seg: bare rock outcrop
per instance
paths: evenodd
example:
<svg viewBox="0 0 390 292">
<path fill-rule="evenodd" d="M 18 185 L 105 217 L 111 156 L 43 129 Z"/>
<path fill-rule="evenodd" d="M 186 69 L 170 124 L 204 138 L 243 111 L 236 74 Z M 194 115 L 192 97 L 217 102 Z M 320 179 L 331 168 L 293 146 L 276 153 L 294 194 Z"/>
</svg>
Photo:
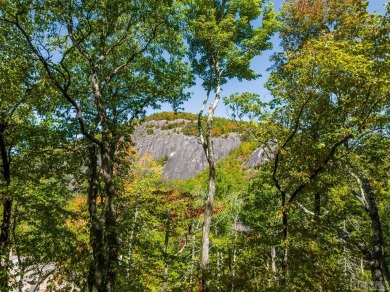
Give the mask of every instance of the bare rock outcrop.
<svg viewBox="0 0 390 292">
<path fill-rule="evenodd" d="M 246 166 L 252 169 L 258 168 L 259 167 L 274 157 L 274 152 L 276 149 L 276 144 L 272 143 L 268 143 L 268 144 L 262 146 L 256 149 L 243 164 L 242 166 Z"/>
<path fill-rule="evenodd" d="M 133 140 L 138 151 L 143 155 L 149 152 L 154 160 L 163 160 L 166 162 L 163 169 L 163 177 L 170 179 L 187 179 L 206 169 L 207 163 L 202 147 L 196 136 L 183 134 L 179 125 L 184 125 L 188 123 L 194 123 L 194 121 L 184 120 L 183 119 L 168 122 L 164 120 L 152 121 L 142 124 L 136 128 L 133 136 Z M 217 161 L 226 156 L 234 149 L 240 145 L 240 139 L 238 134 L 233 133 L 226 137 L 213 138 L 213 145 L 215 152 L 215 156 Z"/>
</svg>

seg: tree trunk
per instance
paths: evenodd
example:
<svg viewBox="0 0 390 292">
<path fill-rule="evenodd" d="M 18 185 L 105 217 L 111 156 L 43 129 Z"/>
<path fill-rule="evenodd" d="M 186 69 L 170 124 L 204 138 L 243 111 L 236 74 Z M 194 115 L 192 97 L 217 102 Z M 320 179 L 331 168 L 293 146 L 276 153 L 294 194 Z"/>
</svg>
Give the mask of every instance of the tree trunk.
<svg viewBox="0 0 390 292">
<path fill-rule="evenodd" d="M 90 222 L 90 242 L 92 249 L 92 259 L 89 267 L 88 284 L 89 291 L 94 292 L 99 292 L 104 291 L 105 273 L 105 255 L 103 233 L 103 227 L 97 208 L 98 187 L 97 182 L 97 165 L 96 146 L 92 144 L 89 147 L 89 155 L 90 161 L 89 172 L 88 201 L 88 207 Z"/>
<path fill-rule="evenodd" d="M 107 273 L 107 277 L 105 285 L 106 292 L 112 291 L 115 286 L 118 262 L 118 250 L 119 246 L 118 239 L 114 204 L 115 190 L 113 179 L 113 171 L 112 154 L 109 146 L 108 137 L 103 138 L 101 150 L 102 156 L 102 171 L 103 181 L 105 185 L 105 244 L 107 248 L 107 256 L 106 261 Z M 103 133 L 103 137 L 107 134 Z"/>
<path fill-rule="evenodd" d="M 127 265 L 126 270 L 127 268 L 126 275 L 126 279 L 129 280 L 130 278 L 131 263 L 133 250 L 135 236 L 135 232 L 137 224 L 137 221 L 139 213 L 139 204 L 140 206 L 139 199 L 140 194 L 138 191 L 136 197 L 136 202 L 133 219 L 132 225 L 130 233 L 128 248 L 128 252 L 127 257 L 128 257 L 127 261 Z"/>
<path fill-rule="evenodd" d="M 195 255 L 196 237 L 196 233 L 199 226 L 199 223 L 195 225 L 194 220 L 193 218 L 192 222 L 192 226 L 191 231 L 192 229 L 191 242 L 191 259 L 190 270 L 190 274 L 189 281 L 191 289 L 192 289 L 193 280 L 194 276 Z"/>
<path fill-rule="evenodd" d="M 217 247 L 216 251 L 217 259 L 217 290 L 218 291 L 222 290 L 220 289 L 220 285 L 219 285 L 220 283 L 221 273 L 222 259 L 221 252 Z"/>
<path fill-rule="evenodd" d="M 89 290 L 95 292 L 108 292 L 113 290 L 116 278 L 116 270 L 118 259 L 118 240 L 117 235 L 113 201 L 115 191 L 113 181 L 113 173 L 111 156 L 107 148 L 108 143 L 104 143 L 101 147 L 102 174 L 105 185 L 105 189 L 104 206 L 104 213 L 100 216 L 97 207 L 98 188 L 97 183 L 97 166 L 96 145 L 89 146 L 90 156 L 90 173 L 88 195 L 88 206 L 90 218 L 90 239 L 93 255 L 89 271 Z"/>
<path fill-rule="evenodd" d="M 167 211 L 166 229 L 164 243 L 163 255 L 164 257 L 164 266 L 163 279 L 163 283 L 161 291 L 164 292 L 166 291 L 168 279 L 169 257 L 168 254 L 169 234 L 170 232 L 170 222 L 169 211 Z"/>
<path fill-rule="evenodd" d="M 234 235 L 233 250 L 233 254 L 231 272 L 231 291 L 233 292 L 235 288 L 235 282 L 236 270 L 237 252 L 237 238 L 238 234 L 237 230 L 238 216 L 236 215 L 237 216 L 233 216 L 234 228 Z"/>
<path fill-rule="evenodd" d="M 382 263 L 381 261 L 382 269 L 382 270 L 384 274 L 385 278 L 387 282 L 387 285 L 390 285 L 390 274 L 385 258 L 385 254 L 382 258 Z"/>
<path fill-rule="evenodd" d="M 114 173 L 114 159 L 113 159 L 116 148 L 115 135 L 110 129 L 108 121 L 104 99 L 100 87 L 98 66 L 92 66 L 92 74 L 91 83 L 99 118 L 101 123 L 102 135 L 100 143 L 99 142 L 101 157 L 101 166 L 102 180 L 104 184 L 104 220 L 102 220 L 104 224 L 103 233 L 104 237 L 105 255 L 106 278 L 104 282 L 104 288 L 106 292 L 109 292 L 113 290 L 115 285 L 118 265 L 118 254 L 119 246 L 114 203 L 115 194 Z M 95 142 L 94 138 L 90 137 L 91 142 Z"/>
<path fill-rule="evenodd" d="M 211 165 L 209 175 L 210 175 L 209 184 L 209 190 L 208 197 L 205 208 L 204 220 L 203 224 L 202 233 L 201 261 L 200 265 L 202 273 L 202 291 L 209 291 L 210 277 L 208 268 L 209 260 L 209 240 L 211 224 L 213 204 L 214 200 L 215 192 L 215 167 Z"/>
<path fill-rule="evenodd" d="M 4 182 L 4 190 L 1 195 L 3 208 L 3 213 L 1 225 L 0 242 L 0 291 L 9 291 L 8 281 L 9 283 L 9 277 L 8 273 L 9 267 L 9 239 L 11 224 L 12 204 L 13 202 L 9 192 L 9 187 L 11 183 L 10 160 L 9 158 L 5 140 L 3 135 L 4 131 L 3 127 L 1 127 L 0 131 L 0 150 L 2 166 L 2 170 Z"/>
<path fill-rule="evenodd" d="M 13 213 L 12 232 L 12 236 L 14 240 L 13 245 L 13 246 L 15 250 L 15 255 L 17 259 L 17 266 L 18 270 L 19 278 L 16 284 L 17 288 L 19 292 L 23 292 L 23 285 L 25 272 L 25 268 L 24 264 L 22 260 L 21 252 L 19 246 L 19 242 L 17 241 L 16 232 L 16 227 L 18 224 L 17 219 L 18 221 L 18 203 L 16 203 L 14 209 Z"/>
<path fill-rule="evenodd" d="M 276 248 L 275 246 L 271 246 L 271 270 L 273 274 L 276 274 L 276 257 L 277 253 L 276 252 Z"/>
<path fill-rule="evenodd" d="M 201 257 L 200 266 L 202 274 L 202 292 L 210 291 L 210 272 L 208 268 L 209 260 L 209 237 L 211 225 L 213 207 L 216 189 L 216 185 L 215 181 L 216 177 L 214 151 L 211 138 L 212 136 L 211 132 L 212 128 L 214 112 L 218 104 L 220 97 L 220 86 L 218 80 L 215 99 L 210 105 L 208 112 L 207 124 L 205 137 L 204 138 L 201 121 L 203 110 L 207 102 L 209 95 L 209 90 L 198 117 L 198 127 L 202 144 L 209 166 L 209 176 L 208 197 L 205 206 L 203 227 L 202 230 L 202 236 Z M 218 72 L 218 66 L 216 71 Z"/>
<path fill-rule="evenodd" d="M 283 247 L 283 255 L 281 269 L 282 267 L 282 273 L 280 283 L 281 288 L 286 286 L 287 278 L 288 258 L 288 250 L 287 246 L 288 232 L 288 221 L 286 203 L 286 197 L 284 193 L 282 196 L 282 213 L 283 233 L 283 241 L 282 239 Z"/>
<path fill-rule="evenodd" d="M 367 194 L 368 198 L 368 208 L 365 208 L 367 213 L 371 220 L 372 232 L 373 230 L 372 244 L 371 259 L 370 264 L 372 277 L 374 282 L 374 286 L 376 290 L 381 291 L 387 291 L 386 283 L 385 281 L 382 263 L 384 262 L 383 240 L 383 236 L 380 218 L 379 215 L 378 208 L 377 208 L 375 195 L 371 187 L 369 180 L 365 176 L 363 172 L 360 172 L 359 174 L 362 185 L 363 191 Z"/>
</svg>

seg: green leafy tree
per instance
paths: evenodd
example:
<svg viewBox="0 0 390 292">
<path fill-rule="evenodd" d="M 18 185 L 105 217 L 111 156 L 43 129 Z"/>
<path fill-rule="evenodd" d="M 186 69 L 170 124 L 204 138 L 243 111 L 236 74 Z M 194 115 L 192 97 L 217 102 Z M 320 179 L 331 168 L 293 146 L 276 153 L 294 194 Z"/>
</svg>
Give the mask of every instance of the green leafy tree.
<svg viewBox="0 0 390 292">
<path fill-rule="evenodd" d="M 206 94 L 198 119 L 198 129 L 201 141 L 209 166 L 209 179 L 208 194 L 205 209 L 203 228 L 201 256 L 202 284 L 202 290 L 207 292 L 210 288 L 210 280 L 208 264 L 209 260 L 209 237 L 215 193 L 215 161 L 211 138 L 214 113 L 221 97 L 221 87 L 233 78 L 249 80 L 254 79 L 259 76 L 250 67 L 250 63 L 255 56 L 260 55 L 262 51 L 271 48 L 270 38 L 277 26 L 272 6 L 262 7 L 263 1 L 224 1 L 202 0 L 192 2 L 190 15 L 188 40 L 189 46 L 189 55 L 194 72 L 201 78 Z M 216 97 L 210 104 L 207 115 L 207 121 L 204 131 L 202 125 L 202 115 L 213 91 Z M 254 29 L 252 22 L 262 17 L 262 25 Z"/>
<path fill-rule="evenodd" d="M 119 244 L 116 220 L 115 201 L 118 191 L 116 186 L 114 170 L 119 161 L 114 158 L 122 139 L 129 140 L 129 122 L 143 113 L 146 107 L 158 108 L 161 102 L 169 102 L 176 108 L 187 97 L 182 93 L 189 80 L 187 66 L 182 62 L 183 46 L 179 29 L 181 13 L 180 3 L 148 1 L 104 1 L 98 2 L 60 1 L 26 1 L 22 2 L 2 1 L 1 6 L 1 21 L 12 25 L 18 29 L 39 62 L 46 76 L 62 98 L 63 102 L 59 104 L 65 119 L 73 118 L 78 120 L 80 132 L 91 144 L 89 157 L 90 181 L 88 200 L 90 213 L 91 241 L 93 252 L 89 280 L 89 290 L 94 291 L 110 291 L 114 288 L 118 263 Z M 99 197 L 104 199 L 100 209 L 96 204 Z M 96 165 L 99 158 L 100 166 Z"/>
<path fill-rule="evenodd" d="M 289 223 L 287 215 L 293 206 L 304 194 L 311 195 L 317 203 L 318 216 L 321 204 L 321 193 L 312 189 L 313 185 L 320 186 L 325 173 L 331 171 L 337 161 L 344 159 L 365 136 L 376 131 L 382 127 L 388 107 L 388 69 L 388 59 L 385 55 L 389 47 L 386 40 L 388 27 L 383 16 L 373 16 L 366 12 L 367 3 L 362 2 L 325 3 L 321 1 L 290 1 L 284 5 L 282 16 L 283 27 L 281 31 L 282 44 L 284 51 L 281 55 L 275 57 L 276 65 L 268 83 L 269 88 L 281 106 L 275 110 L 273 120 L 278 127 L 273 136 L 277 139 L 272 176 L 275 185 L 282 198 L 281 207 L 283 219 L 284 240 L 287 244 Z M 285 248 L 282 267 L 285 278 L 287 274 L 287 248 Z M 373 280 L 378 289 L 383 283 L 378 277 Z"/>
<path fill-rule="evenodd" d="M 9 253 L 12 247 L 11 240 L 12 213 L 17 194 L 22 190 L 17 188 L 17 182 L 21 177 L 17 161 L 17 156 L 28 150 L 27 144 L 31 142 L 32 137 L 31 132 L 35 125 L 33 97 L 39 86 L 32 70 L 32 65 L 29 61 L 29 51 L 23 49 L 23 40 L 15 34 L 15 30 L 11 26 L 6 24 L 2 28 L 0 32 L 0 101 L 0 170 L 1 174 L 0 189 L 0 197 L 2 217 L 0 223 L 0 289 L 6 291 L 8 290 L 9 257 Z"/>
<path fill-rule="evenodd" d="M 346 218 L 344 214 L 334 218 L 326 224 L 320 224 L 324 217 L 324 210 L 332 210 L 330 198 L 336 186 L 343 180 L 339 168 L 348 165 L 352 158 L 351 154 L 367 137 L 379 132 L 386 137 L 383 131 L 388 123 L 388 54 L 388 16 L 372 15 L 366 12 L 367 3 L 363 1 L 327 1 L 302 1 L 287 1 L 283 7 L 281 15 L 282 26 L 280 30 L 283 52 L 275 55 L 273 72 L 268 82 L 268 87 L 275 98 L 270 104 L 273 111 L 268 123 L 268 147 L 263 145 L 263 149 L 271 160 L 263 169 L 270 167 L 269 174 L 276 191 L 280 196 L 280 217 L 282 221 L 283 234 L 280 246 L 282 247 L 280 285 L 293 288 L 312 286 L 316 290 L 316 280 L 327 277 L 326 269 L 306 269 L 299 260 L 295 262 L 296 251 L 303 248 L 309 256 L 305 264 L 318 257 L 314 245 L 309 245 L 304 241 L 299 242 L 293 237 L 307 227 L 298 228 L 299 217 L 303 216 L 318 223 L 316 229 L 325 228 L 326 232 L 314 234 L 304 233 L 317 242 L 328 240 L 328 244 L 317 245 L 324 254 L 328 246 L 334 246 L 340 238 L 335 237 L 338 231 L 328 226 L 341 226 L 340 218 Z M 228 100 L 233 110 L 241 110 L 240 114 L 248 114 L 257 119 L 264 117 L 258 104 L 245 96 L 233 96 Z M 374 260 L 377 266 L 371 265 L 375 287 L 382 290 L 385 284 L 378 260 Z M 384 245 L 380 244 L 369 254 L 380 256 L 375 250 Z M 342 196 L 353 205 L 353 200 L 348 191 L 348 197 Z M 372 230 L 373 234 L 382 232 Z M 288 261 L 292 267 L 288 270 Z M 257 137 L 260 142 L 264 137 Z"/>
<path fill-rule="evenodd" d="M 385 238 L 388 230 L 384 228 L 387 217 L 384 206 L 389 199 L 387 192 L 389 177 L 387 173 L 389 156 L 387 152 L 389 140 L 385 133 L 381 132 L 375 132 L 366 139 L 362 144 L 358 146 L 348 165 L 345 170 L 345 175 L 350 178 L 349 186 L 354 197 L 360 204 L 360 208 L 362 211 L 362 221 L 366 223 L 367 229 L 361 233 L 362 240 L 357 239 L 353 240 L 353 235 L 347 234 L 347 242 L 351 237 L 356 249 L 360 250 L 370 269 L 374 283 L 374 287 L 379 289 L 381 284 L 377 281 L 386 279 L 388 286 L 390 283 L 390 276 L 388 266 L 386 262 L 386 256 L 388 249 Z M 383 278 L 379 279 L 381 273 Z"/>
<path fill-rule="evenodd" d="M 162 167 L 159 163 L 154 161 L 148 156 L 144 156 L 131 163 L 129 160 L 127 172 L 122 168 L 124 191 L 117 202 L 119 212 L 118 223 L 123 249 L 120 263 L 121 269 L 119 275 L 118 287 L 125 290 L 153 290 L 160 289 L 166 291 L 172 289 L 187 289 L 195 285 L 184 280 L 192 263 L 188 260 L 190 253 L 191 237 L 194 231 L 192 221 L 199 215 L 197 205 L 193 195 L 187 193 L 176 187 L 174 183 L 163 182 L 162 173 Z"/>
</svg>

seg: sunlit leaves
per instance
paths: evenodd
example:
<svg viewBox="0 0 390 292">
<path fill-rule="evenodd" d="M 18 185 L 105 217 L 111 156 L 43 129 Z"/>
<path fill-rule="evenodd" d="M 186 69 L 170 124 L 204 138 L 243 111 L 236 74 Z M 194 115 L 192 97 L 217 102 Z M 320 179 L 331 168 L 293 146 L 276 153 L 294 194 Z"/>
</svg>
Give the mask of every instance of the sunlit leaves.
<svg viewBox="0 0 390 292">
<path fill-rule="evenodd" d="M 254 56 L 258 55 L 263 51 L 271 47 L 269 40 L 270 35 L 274 32 L 277 26 L 274 13 L 271 6 L 265 8 L 257 1 L 241 1 L 237 0 L 229 1 L 219 1 L 201 0 L 196 3 L 193 9 L 193 20 L 190 20 L 190 32 L 189 36 L 190 52 L 190 56 L 195 72 L 200 75 L 204 81 L 203 85 L 207 88 L 214 88 L 216 80 L 215 66 L 218 64 L 218 70 L 220 70 L 222 84 L 226 83 L 228 79 L 236 77 L 240 80 L 245 79 L 255 79 L 258 75 L 250 67 L 250 63 Z M 264 21 L 262 26 L 255 28 L 252 22 L 260 17 L 261 15 Z"/>
</svg>

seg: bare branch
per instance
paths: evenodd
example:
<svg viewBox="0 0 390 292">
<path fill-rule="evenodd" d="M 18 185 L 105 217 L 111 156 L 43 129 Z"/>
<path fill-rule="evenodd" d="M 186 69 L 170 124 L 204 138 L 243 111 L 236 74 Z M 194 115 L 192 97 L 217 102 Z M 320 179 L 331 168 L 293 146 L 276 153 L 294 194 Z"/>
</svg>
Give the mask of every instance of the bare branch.
<svg viewBox="0 0 390 292">
<path fill-rule="evenodd" d="M 355 173 L 351 172 L 351 174 L 355 179 L 358 185 L 359 189 L 359 193 L 358 194 L 355 190 L 351 190 L 352 192 L 355 196 L 361 203 L 366 211 L 368 211 L 368 207 L 369 207 L 367 200 L 366 202 L 365 193 L 362 184 L 362 183 L 359 177 Z"/>
<path fill-rule="evenodd" d="M 307 214 L 312 215 L 310 216 L 315 216 L 315 213 L 309 210 L 302 205 L 303 204 L 297 203 L 298 206 Z"/>
<path fill-rule="evenodd" d="M 202 119 L 203 113 L 207 104 L 211 90 L 211 88 L 208 88 L 207 92 L 202 104 L 201 109 L 199 112 L 198 117 L 198 130 L 199 134 L 200 142 L 203 148 L 205 149 L 206 153 L 206 157 L 208 156 L 207 151 L 207 145 L 205 141 L 204 131 L 203 130 L 202 123 Z"/>
<path fill-rule="evenodd" d="M 279 164 L 279 159 L 282 151 L 293 138 L 296 134 L 298 132 L 299 124 L 301 117 L 306 106 L 308 104 L 312 97 L 312 95 L 310 95 L 308 99 L 305 101 L 301 107 L 295 122 L 294 127 L 292 132 L 283 144 L 278 150 L 275 156 L 273 173 L 272 176 L 273 181 L 275 186 L 282 195 L 285 197 L 286 193 L 282 188 L 276 176 Z"/>
</svg>

